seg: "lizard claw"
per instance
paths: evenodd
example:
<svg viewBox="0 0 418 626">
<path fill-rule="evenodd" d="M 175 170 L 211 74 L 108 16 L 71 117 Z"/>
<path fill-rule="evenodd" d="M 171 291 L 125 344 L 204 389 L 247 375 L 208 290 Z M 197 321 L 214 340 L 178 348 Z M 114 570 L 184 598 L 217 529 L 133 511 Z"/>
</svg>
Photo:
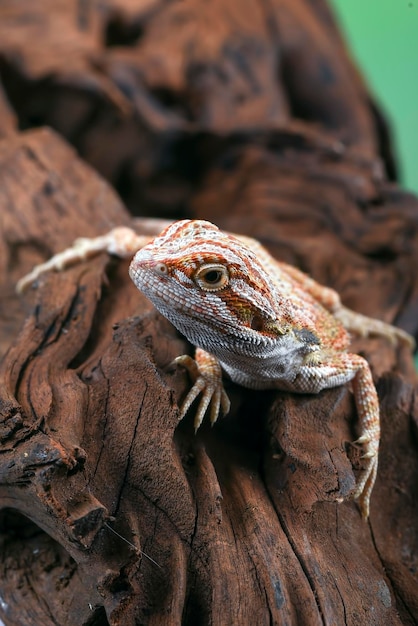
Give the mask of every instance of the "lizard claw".
<svg viewBox="0 0 418 626">
<path fill-rule="evenodd" d="M 361 445 L 370 443 L 372 440 L 372 438 L 368 435 L 364 435 L 366 434 L 362 435 L 359 438 L 353 442 L 353 445 Z"/>
<path fill-rule="evenodd" d="M 371 459 L 375 457 L 377 453 L 370 451 L 365 453 L 359 458 L 364 459 Z"/>
<path fill-rule="evenodd" d="M 200 426 L 208 409 L 211 426 L 216 422 L 221 411 L 224 415 L 229 412 L 230 406 L 230 401 L 223 387 L 221 368 L 217 359 L 203 350 L 196 349 L 196 360 L 187 355 L 183 355 L 176 358 L 173 363 L 179 364 L 187 370 L 193 382 L 193 385 L 183 402 L 180 409 L 180 419 L 183 418 L 196 398 L 201 394 L 200 401 L 194 419 L 194 427 L 196 432 Z"/>
</svg>

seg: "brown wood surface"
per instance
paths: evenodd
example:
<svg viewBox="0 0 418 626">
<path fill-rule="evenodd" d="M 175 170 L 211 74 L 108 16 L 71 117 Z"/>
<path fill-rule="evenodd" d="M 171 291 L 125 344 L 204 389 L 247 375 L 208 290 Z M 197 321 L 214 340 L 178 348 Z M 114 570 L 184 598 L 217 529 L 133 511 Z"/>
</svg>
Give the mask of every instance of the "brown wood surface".
<svg viewBox="0 0 418 626">
<path fill-rule="evenodd" d="M 192 412 L 179 424 L 177 405 L 190 384 L 184 371 L 169 366 L 175 356 L 193 350 L 134 287 L 127 274 L 128 263 L 103 255 L 62 272 L 47 274 L 20 299 L 13 292 L 17 278 L 80 236 L 94 236 L 132 220 L 113 187 L 135 214 L 208 218 L 226 229 L 257 236 L 277 257 L 298 266 L 339 291 L 346 306 L 397 324 L 418 337 L 418 200 L 389 181 L 395 170 L 386 128 L 344 46 L 324 0 L 197 2 L 130 1 L 9 3 L 0 4 L 0 307 L 0 617 L 7 626 L 254 625 L 411 625 L 418 622 L 417 380 L 408 348 L 394 348 L 382 339 L 354 339 L 352 348 L 370 361 L 382 410 L 382 439 L 379 471 L 368 522 L 363 522 L 355 503 L 346 499 L 354 487 L 361 451 L 350 443 L 356 438 L 356 412 L 349 387 L 327 390 L 316 396 L 246 390 L 226 381 L 232 412 L 212 428 L 205 422 L 195 437 Z"/>
</svg>

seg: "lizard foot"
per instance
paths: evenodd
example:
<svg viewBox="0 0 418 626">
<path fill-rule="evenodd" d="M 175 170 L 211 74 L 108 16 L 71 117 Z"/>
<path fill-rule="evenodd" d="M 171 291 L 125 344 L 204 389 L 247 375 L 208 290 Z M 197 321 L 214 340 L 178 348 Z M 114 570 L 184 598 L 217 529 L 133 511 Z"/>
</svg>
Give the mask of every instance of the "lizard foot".
<svg viewBox="0 0 418 626">
<path fill-rule="evenodd" d="M 209 407 L 210 410 L 209 418 L 212 425 L 216 422 L 221 411 L 225 416 L 229 411 L 230 407 L 230 401 L 223 387 L 222 378 L 222 371 L 218 360 L 212 355 L 197 347 L 194 359 L 187 355 L 183 355 L 176 358 L 173 362 L 180 365 L 186 369 L 193 382 L 193 386 L 189 391 L 180 408 L 180 418 L 182 419 L 187 412 L 194 400 L 201 394 L 199 405 L 197 409 L 194 421 L 195 432 L 198 430 Z"/>
<path fill-rule="evenodd" d="M 378 459 L 378 454 L 377 447 L 365 437 L 360 437 L 354 444 L 365 444 L 365 451 L 361 458 L 361 459 L 365 461 L 365 466 L 362 471 L 352 498 L 357 500 L 363 518 L 365 519 L 369 518 L 370 498 L 377 475 Z"/>
</svg>

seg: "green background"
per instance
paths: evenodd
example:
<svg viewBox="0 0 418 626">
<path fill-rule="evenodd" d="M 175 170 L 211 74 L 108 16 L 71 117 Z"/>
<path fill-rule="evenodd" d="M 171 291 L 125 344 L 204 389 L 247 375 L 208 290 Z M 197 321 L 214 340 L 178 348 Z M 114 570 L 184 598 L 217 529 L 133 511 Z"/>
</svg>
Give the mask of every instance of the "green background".
<svg viewBox="0 0 418 626">
<path fill-rule="evenodd" d="M 418 0 L 330 0 L 353 56 L 365 77 L 370 89 L 390 123 L 399 167 L 400 183 L 403 187 L 418 193 Z M 418 355 L 415 356 L 415 363 L 418 371 Z"/>
<path fill-rule="evenodd" d="M 394 140 L 402 187 L 418 192 L 418 0 L 331 0 L 340 25 L 354 57 L 365 76 L 370 89 L 391 124 L 392 135 Z"/>
</svg>

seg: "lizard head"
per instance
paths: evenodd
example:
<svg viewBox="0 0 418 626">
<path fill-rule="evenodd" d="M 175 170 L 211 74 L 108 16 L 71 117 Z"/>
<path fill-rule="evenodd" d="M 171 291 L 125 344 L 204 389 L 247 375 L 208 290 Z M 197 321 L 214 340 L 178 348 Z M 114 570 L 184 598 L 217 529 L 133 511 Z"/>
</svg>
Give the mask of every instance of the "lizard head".
<svg viewBox="0 0 418 626">
<path fill-rule="evenodd" d="M 203 326 L 206 331 L 234 334 L 245 329 L 250 332 L 247 341 L 258 341 L 261 335 L 275 337 L 286 332 L 277 322 L 277 304 L 280 299 L 267 273 L 253 251 L 240 240 L 220 230 L 210 222 L 199 220 L 183 220 L 172 224 L 135 255 L 130 267 L 130 275 L 137 288 L 151 300 L 157 309 L 173 323 L 189 340 L 194 341 L 197 325 L 201 334 Z"/>
</svg>

